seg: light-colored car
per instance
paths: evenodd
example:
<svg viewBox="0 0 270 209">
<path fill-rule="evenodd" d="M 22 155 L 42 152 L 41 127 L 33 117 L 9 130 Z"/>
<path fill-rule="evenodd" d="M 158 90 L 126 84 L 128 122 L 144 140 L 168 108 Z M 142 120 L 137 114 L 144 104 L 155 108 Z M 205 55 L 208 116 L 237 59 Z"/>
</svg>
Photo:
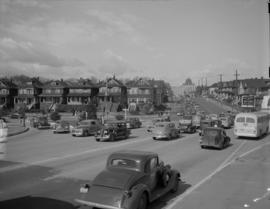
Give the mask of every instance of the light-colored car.
<svg viewBox="0 0 270 209">
<path fill-rule="evenodd" d="M 158 122 L 160 123 L 156 123 L 154 127 L 149 129 L 148 128 L 148 132 L 150 132 L 154 135 L 153 136 L 152 138 L 155 140 L 160 139 L 169 139 L 169 140 L 174 138 L 178 138 L 180 135 L 179 129 L 177 127 L 176 129 L 175 123 L 171 122 Z"/>
<path fill-rule="evenodd" d="M 91 119 L 89 120 L 84 120 L 79 122 L 78 126 L 75 127 L 72 131 L 72 136 L 84 136 L 95 135 L 97 131 L 101 129 L 102 126 L 99 120 Z"/>
<path fill-rule="evenodd" d="M 55 130 L 53 130 L 53 133 L 70 133 L 70 125 L 68 121 L 60 121 L 58 125 L 57 123 Z"/>
</svg>

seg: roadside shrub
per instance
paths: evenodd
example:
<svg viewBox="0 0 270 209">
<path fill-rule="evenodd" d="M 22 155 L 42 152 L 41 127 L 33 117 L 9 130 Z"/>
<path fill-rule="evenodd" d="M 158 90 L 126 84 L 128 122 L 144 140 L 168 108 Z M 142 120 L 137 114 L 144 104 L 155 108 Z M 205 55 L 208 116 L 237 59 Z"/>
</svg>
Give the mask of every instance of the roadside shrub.
<svg viewBox="0 0 270 209">
<path fill-rule="evenodd" d="M 115 115 L 116 120 L 124 120 L 124 115 L 123 115 L 117 114 L 119 115 Z"/>
<path fill-rule="evenodd" d="M 61 119 L 61 115 L 57 112 L 53 112 L 50 114 L 50 118 L 52 121 L 56 121 Z"/>
</svg>

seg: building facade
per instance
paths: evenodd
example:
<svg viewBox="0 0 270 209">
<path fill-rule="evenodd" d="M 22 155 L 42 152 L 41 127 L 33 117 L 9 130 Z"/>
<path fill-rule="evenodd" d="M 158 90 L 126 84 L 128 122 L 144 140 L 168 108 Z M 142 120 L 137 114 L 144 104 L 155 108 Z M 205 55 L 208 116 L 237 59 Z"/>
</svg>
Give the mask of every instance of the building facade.
<svg viewBox="0 0 270 209">
<path fill-rule="evenodd" d="M 14 108 L 14 97 L 17 96 L 18 90 L 18 88 L 16 84 L 12 82 L 13 81 L 5 78 L 1 78 L 3 79 L 0 79 L 0 109 L 3 108 Z"/>
<path fill-rule="evenodd" d="M 31 81 L 27 82 L 23 84 L 19 84 L 18 87 L 18 94 L 14 99 L 15 107 L 17 108 L 21 107 L 25 107 L 30 110 L 31 109 L 39 109 L 40 105 L 40 99 L 39 95 L 42 93 L 42 84 L 39 80 L 39 78 L 32 78 Z"/>
</svg>

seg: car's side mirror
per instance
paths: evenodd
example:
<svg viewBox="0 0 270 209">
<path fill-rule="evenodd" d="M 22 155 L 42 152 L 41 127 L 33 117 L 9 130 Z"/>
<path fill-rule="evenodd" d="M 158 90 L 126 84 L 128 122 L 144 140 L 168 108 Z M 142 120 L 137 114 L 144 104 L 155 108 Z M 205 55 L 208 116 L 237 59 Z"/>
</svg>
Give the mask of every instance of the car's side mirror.
<svg viewBox="0 0 270 209">
<path fill-rule="evenodd" d="M 87 193 L 90 188 L 89 184 L 87 184 L 83 185 L 80 189 L 80 193 Z"/>
</svg>

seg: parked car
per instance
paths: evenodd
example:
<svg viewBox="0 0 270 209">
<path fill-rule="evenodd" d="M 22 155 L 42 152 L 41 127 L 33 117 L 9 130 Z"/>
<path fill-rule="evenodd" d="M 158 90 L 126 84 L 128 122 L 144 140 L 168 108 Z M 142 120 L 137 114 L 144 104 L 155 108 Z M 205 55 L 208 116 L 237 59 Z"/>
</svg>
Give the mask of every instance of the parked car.
<svg viewBox="0 0 270 209">
<path fill-rule="evenodd" d="M 126 139 L 128 138 L 130 134 L 130 130 L 127 127 L 127 125 L 125 121 L 115 121 L 113 122 L 109 122 L 104 124 L 104 125 L 97 133 L 95 137 L 96 139 L 96 141 L 114 141 L 120 139 Z"/>
<path fill-rule="evenodd" d="M 170 165 L 166 165 L 161 161 L 156 153 L 140 151 L 125 150 L 113 153 L 107 158 L 106 168 L 95 177 L 91 184 L 86 184 L 80 188 L 81 196 L 74 200 L 79 204 L 97 208 L 118 209 L 147 209 L 148 204 L 161 197 L 169 192 L 177 192 L 181 180 L 179 171 L 172 169 Z"/>
<path fill-rule="evenodd" d="M 149 130 L 147 131 L 150 132 L 154 135 L 151 137 L 155 140 L 160 139 L 168 139 L 170 140 L 174 138 L 178 138 L 180 135 L 179 128 L 178 130 L 173 122 L 158 122 L 160 123 L 156 123 L 154 128 L 147 129 Z"/>
<path fill-rule="evenodd" d="M 226 147 L 230 144 L 230 137 L 226 135 L 226 133 L 223 128 L 217 127 L 208 127 L 204 129 L 202 134 L 201 135 L 200 144 L 201 148 L 210 147 L 212 147 L 222 149 Z"/>
<path fill-rule="evenodd" d="M 53 132 L 54 134 L 59 133 L 70 133 L 70 123 L 67 121 L 63 121 L 65 120 L 61 121 L 60 121 L 58 125 L 57 123 L 55 130 L 53 130 Z"/>
<path fill-rule="evenodd" d="M 48 121 L 48 118 L 45 116 L 41 116 L 37 118 L 37 122 L 35 127 L 38 129 L 50 129 L 51 127 Z"/>
<path fill-rule="evenodd" d="M 84 136 L 95 135 L 98 130 L 100 130 L 101 126 L 102 126 L 100 122 L 99 121 L 94 119 L 89 119 L 91 120 L 86 120 L 80 121 L 76 127 L 72 130 L 72 136 Z"/>
<path fill-rule="evenodd" d="M 140 128 L 142 124 L 139 118 L 129 118 L 126 120 L 127 126 L 127 128 L 133 129 L 136 128 Z"/>
</svg>

